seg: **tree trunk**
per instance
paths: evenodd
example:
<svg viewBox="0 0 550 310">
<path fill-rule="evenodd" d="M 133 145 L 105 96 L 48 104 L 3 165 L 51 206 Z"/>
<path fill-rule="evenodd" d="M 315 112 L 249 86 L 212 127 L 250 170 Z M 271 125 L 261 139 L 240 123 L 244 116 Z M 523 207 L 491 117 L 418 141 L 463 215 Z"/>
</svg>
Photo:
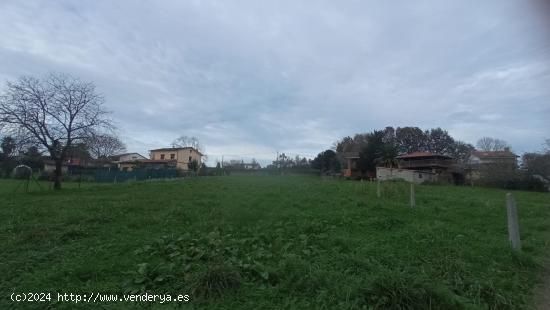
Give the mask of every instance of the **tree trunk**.
<svg viewBox="0 0 550 310">
<path fill-rule="evenodd" d="M 62 167 L 62 163 L 63 163 L 62 159 L 55 159 L 55 163 L 54 182 L 54 189 L 56 190 L 60 190 L 61 188 Z"/>
</svg>

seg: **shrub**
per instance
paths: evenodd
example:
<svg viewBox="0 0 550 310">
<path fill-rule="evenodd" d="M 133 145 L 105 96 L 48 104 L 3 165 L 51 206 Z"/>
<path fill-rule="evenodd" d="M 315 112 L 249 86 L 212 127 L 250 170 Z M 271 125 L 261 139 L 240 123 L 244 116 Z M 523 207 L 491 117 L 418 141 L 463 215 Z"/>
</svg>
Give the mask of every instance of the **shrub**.
<svg viewBox="0 0 550 310">
<path fill-rule="evenodd" d="M 491 178 L 483 177 L 479 180 L 479 184 L 483 186 L 501 188 L 513 190 L 520 190 L 535 191 L 544 192 L 548 191 L 547 186 L 542 180 L 534 177 L 524 172 L 518 172 L 506 178 Z"/>
<path fill-rule="evenodd" d="M 403 271 L 384 271 L 369 282 L 364 290 L 364 296 L 363 303 L 370 309 L 461 309 L 465 308 L 457 296 L 450 291 L 443 285 L 439 285 L 433 281 L 417 274 L 413 275 L 407 273 Z"/>
<path fill-rule="evenodd" d="M 241 277 L 238 270 L 223 264 L 221 265 L 208 266 L 204 271 L 198 273 L 192 284 L 192 294 L 197 297 L 209 299 L 219 297 L 228 292 L 236 290 L 241 286 Z"/>
</svg>

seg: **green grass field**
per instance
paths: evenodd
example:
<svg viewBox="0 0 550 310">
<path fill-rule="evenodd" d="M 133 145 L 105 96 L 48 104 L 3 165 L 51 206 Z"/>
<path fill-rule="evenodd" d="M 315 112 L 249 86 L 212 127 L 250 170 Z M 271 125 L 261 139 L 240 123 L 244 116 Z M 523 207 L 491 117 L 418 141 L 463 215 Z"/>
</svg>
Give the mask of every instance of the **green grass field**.
<svg viewBox="0 0 550 310">
<path fill-rule="evenodd" d="M 386 183 L 381 198 L 376 198 L 376 184 L 296 176 L 212 177 L 176 181 L 93 186 L 89 184 L 79 189 L 72 185 L 59 192 L 45 190 L 28 193 L 13 193 L 16 181 L 0 181 L 0 309 L 18 308 L 45 309 L 46 304 L 29 303 L 12 303 L 8 298 L 12 292 L 124 293 L 133 292 L 181 293 L 190 295 L 190 301 L 184 304 L 122 303 L 79 304 L 67 303 L 48 304 L 57 309 L 90 308 L 113 309 L 142 307 L 146 309 L 166 308 L 251 309 L 527 309 L 533 306 L 535 285 L 541 281 L 543 266 L 550 250 L 550 195 L 542 193 L 513 192 L 518 202 L 523 250 L 520 254 L 511 250 L 507 240 L 505 192 L 500 190 L 449 186 L 417 186 L 417 208 L 411 209 L 408 204 L 408 185 L 399 183 Z"/>
</svg>

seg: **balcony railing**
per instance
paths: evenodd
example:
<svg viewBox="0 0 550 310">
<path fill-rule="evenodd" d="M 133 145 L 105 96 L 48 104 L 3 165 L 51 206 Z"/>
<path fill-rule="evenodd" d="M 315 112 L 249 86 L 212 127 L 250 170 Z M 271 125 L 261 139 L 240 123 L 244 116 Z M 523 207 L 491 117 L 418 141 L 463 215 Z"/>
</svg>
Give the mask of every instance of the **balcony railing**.
<svg viewBox="0 0 550 310">
<path fill-rule="evenodd" d="M 453 160 L 435 159 L 424 159 L 422 160 L 409 160 L 411 161 L 400 160 L 398 163 L 400 168 L 422 168 L 439 167 L 448 168 L 454 164 L 455 163 Z"/>
</svg>

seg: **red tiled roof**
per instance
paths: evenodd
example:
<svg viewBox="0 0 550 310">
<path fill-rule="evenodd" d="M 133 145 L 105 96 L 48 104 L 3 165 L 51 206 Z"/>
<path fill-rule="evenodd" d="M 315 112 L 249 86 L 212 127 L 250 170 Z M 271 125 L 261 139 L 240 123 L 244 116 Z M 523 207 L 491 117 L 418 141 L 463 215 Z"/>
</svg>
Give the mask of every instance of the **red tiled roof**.
<svg viewBox="0 0 550 310">
<path fill-rule="evenodd" d="M 176 151 L 180 150 L 191 149 L 195 151 L 202 156 L 203 154 L 199 151 L 193 147 L 178 147 L 174 148 L 162 148 L 150 150 L 148 151 L 153 152 L 163 152 Z"/>
<path fill-rule="evenodd" d="M 412 153 L 401 155 L 395 158 L 401 159 L 410 158 L 429 157 L 441 157 L 450 158 L 449 156 L 431 153 L 432 152 L 414 152 Z"/>
<path fill-rule="evenodd" d="M 153 164 L 157 163 L 162 164 L 162 163 L 171 164 L 175 164 L 178 162 L 175 160 L 158 160 L 144 159 L 140 159 L 138 160 L 133 160 L 121 162 L 119 163 L 149 163 Z"/>
<path fill-rule="evenodd" d="M 520 157 L 510 151 L 477 151 L 477 150 L 472 152 L 472 155 L 476 156 L 480 158 L 511 158 Z"/>
</svg>

